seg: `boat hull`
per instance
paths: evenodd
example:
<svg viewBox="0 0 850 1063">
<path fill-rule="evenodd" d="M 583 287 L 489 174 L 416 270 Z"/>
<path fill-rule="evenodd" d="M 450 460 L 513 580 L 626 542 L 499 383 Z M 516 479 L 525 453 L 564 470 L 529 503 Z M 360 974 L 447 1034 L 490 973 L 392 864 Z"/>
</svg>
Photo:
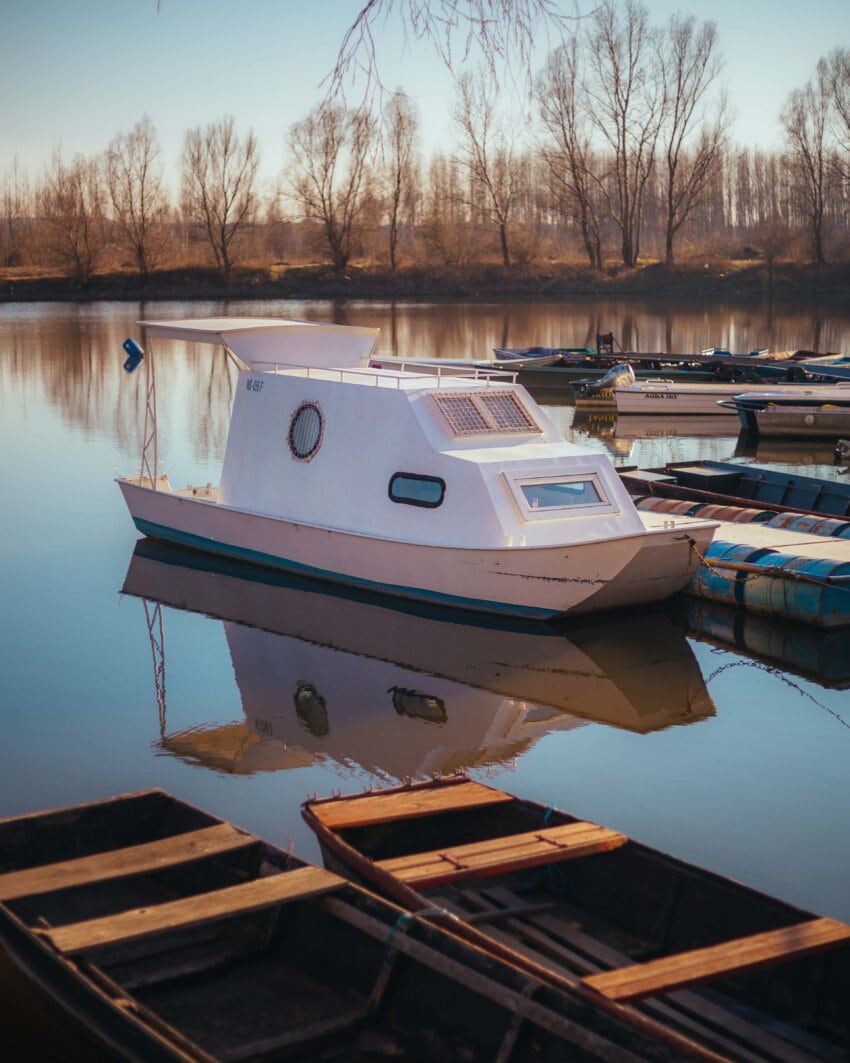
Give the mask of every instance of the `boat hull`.
<svg viewBox="0 0 850 1063">
<path fill-rule="evenodd" d="M 615 401 L 618 414 L 687 415 L 734 416 L 735 410 L 718 406 L 719 401 L 728 400 L 747 391 L 747 385 L 735 384 L 678 385 L 660 381 L 651 385 L 647 384 L 641 386 L 615 389 Z M 764 384 L 759 384 L 758 388 L 764 391 Z"/>
<path fill-rule="evenodd" d="M 128 480 L 118 481 L 137 529 L 147 536 L 223 556 L 366 590 L 481 612 L 540 618 L 664 599 L 685 585 L 694 567 L 681 531 L 658 529 L 650 547 L 645 533 L 574 545 L 528 548 L 520 545 L 494 549 L 439 547 L 376 538 L 259 515 L 165 490 L 155 490 Z M 632 564 L 639 555 L 661 557 L 664 551 L 654 549 L 678 542 L 681 556 L 679 565 L 666 564 L 662 579 L 654 569 L 643 578 Z M 706 522 L 700 526 L 707 542 L 715 525 Z"/>
<path fill-rule="evenodd" d="M 742 414 L 742 421 L 751 431 L 750 420 L 759 435 L 767 438 L 796 436 L 835 440 L 850 432 L 850 407 L 827 408 L 823 407 L 788 407 L 774 406 L 763 410 L 749 411 L 749 416 L 745 421 Z"/>
</svg>

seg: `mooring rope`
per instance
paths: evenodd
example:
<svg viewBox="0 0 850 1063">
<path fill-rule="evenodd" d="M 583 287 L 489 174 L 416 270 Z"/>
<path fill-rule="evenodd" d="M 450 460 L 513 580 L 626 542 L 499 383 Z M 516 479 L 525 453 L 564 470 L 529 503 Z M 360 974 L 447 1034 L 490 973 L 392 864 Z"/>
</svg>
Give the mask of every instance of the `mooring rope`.
<svg viewBox="0 0 850 1063">
<path fill-rule="evenodd" d="M 686 533 L 681 537 L 689 543 L 689 565 L 695 554 L 704 566 L 716 572 L 719 578 L 725 579 L 730 582 L 737 581 L 745 582 L 752 578 L 768 576 L 775 578 L 785 578 L 795 582 L 809 583 L 825 588 L 850 591 L 850 577 L 850 573 L 833 576 L 820 577 L 808 572 L 785 568 L 778 565 L 768 565 L 762 566 L 744 561 L 732 561 L 721 558 L 709 558 L 699 547 L 696 541 Z M 736 575 L 727 575 L 722 569 L 731 570 Z"/>
</svg>

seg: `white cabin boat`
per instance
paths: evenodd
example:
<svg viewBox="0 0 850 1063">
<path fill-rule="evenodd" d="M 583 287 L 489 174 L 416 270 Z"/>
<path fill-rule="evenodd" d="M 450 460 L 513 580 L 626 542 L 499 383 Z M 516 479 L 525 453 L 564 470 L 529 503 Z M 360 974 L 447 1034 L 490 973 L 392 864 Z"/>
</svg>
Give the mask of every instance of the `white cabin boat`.
<svg viewBox="0 0 850 1063">
<path fill-rule="evenodd" d="M 148 428 L 139 476 L 118 479 L 136 528 L 148 536 L 305 575 L 386 593 L 480 611 L 544 617 L 661 600 L 684 586 L 713 535 L 716 522 L 638 512 L 606 455 L 585 453 L 565 440 L 540 408 L 510 375 L 455 376 L 436 368 L 432 374 L 368 367 L 380 330 L 263 318 L 142 322 L 148 340 L 166 339 L 224 345 L 241 366 L 219 486 L 174 489 L 157 470 L 153 360 L 148 350 Z"/>
</svg>

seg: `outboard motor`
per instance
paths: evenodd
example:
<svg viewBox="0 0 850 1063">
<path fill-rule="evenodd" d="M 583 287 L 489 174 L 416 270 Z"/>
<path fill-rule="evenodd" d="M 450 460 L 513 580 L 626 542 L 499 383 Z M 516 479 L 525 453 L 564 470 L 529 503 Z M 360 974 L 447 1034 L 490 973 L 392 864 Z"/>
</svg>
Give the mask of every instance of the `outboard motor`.
<svg viewBox="0 0 850 1063">
<path fill-rule="evenodd" d="M 615 407 L 614 388 L 634 385 L 636 378 L 632 366 L 628 364 L 618 364 L 607 371 L 599 381 L 576 381 L 572 385 L 577 406 Z"/>
<path fill-rule="evenodd" d="M 623 363 L 613 367 L 598 381 L 597 385 L 599 389 L 630 386 L 636 383 L 636 378 L 632 365 Z"/>
</svg>

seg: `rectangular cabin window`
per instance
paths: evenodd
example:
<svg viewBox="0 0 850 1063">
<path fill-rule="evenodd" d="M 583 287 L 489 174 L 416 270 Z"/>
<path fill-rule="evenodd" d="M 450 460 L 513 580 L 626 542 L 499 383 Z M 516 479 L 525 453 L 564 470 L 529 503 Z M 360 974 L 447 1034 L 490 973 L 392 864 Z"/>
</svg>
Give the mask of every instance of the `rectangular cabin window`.
<svg viewBox="0 0 850 1063">
<path fill-rule="evenodd" d="M 547 472 L 539 464 L 536 471 L 530 467 L 525 475 L 512 474 L 506 470 L 502 471 L 501 478 L 517 509 L 522 522 L 551 521 L 588 518 L 620 513 L 616 483 L 607 484 L 604 470 L 590 466 L 590 462 L 582 462 L 583 467 L 569 473 L 552 469 Z M 538 471 L 545 474 L 533 475 L 529 474 Z"/>
<path fill-rule="evenodd" d="M 463 393 L 438 393 L 433 395 L 433 400 L 445 418 L 453 435 L 457 437 L 476 435 L 518 433 L 527 434 L 538 434 L 543 431 L 513 391 L 495 391 L 490 389 Z"/>
<path fill-rule="evenodd" d="M 531 509 L 550 509 L 577 506 L 595 505 L 604 501 L 593 479 L 581 479 L 520 484 L 521 491 Z"/>
</svg>

